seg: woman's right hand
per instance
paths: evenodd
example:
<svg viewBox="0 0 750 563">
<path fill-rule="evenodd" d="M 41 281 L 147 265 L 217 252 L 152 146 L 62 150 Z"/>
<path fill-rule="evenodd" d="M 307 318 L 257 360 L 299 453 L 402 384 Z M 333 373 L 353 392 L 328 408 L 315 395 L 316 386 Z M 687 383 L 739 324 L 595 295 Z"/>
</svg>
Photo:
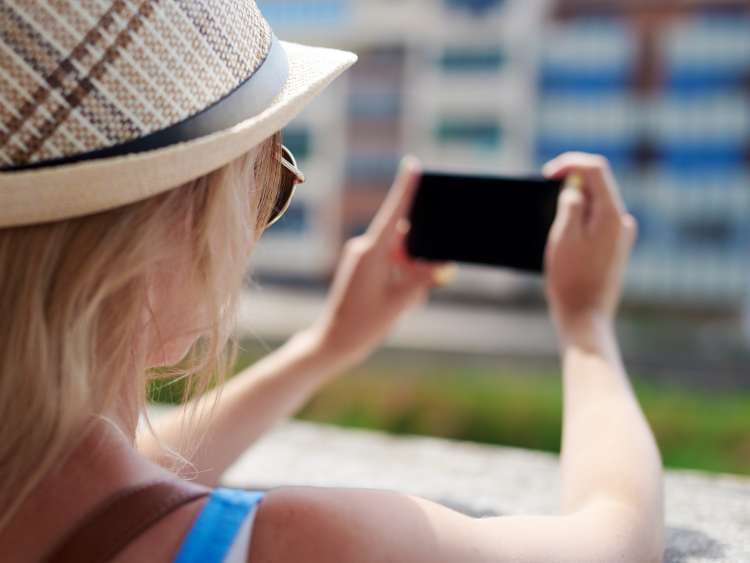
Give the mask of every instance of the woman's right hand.
<svg viewBox="0 0 750 563">
<path fill-rule="evenodd" d="M 587 329 L 591 322 L 613 322 L 620 301 L 624 272 L 633 246 L 637 237 L 637 225 L 635 219 L 627 212 L 607 160 L 601 156 L 579 153 L 566 153 L 549 162 L 544 168 L 545 176 L 552 178 L 567 179 L 558 204 L 557 216 L 549 237 L 546 254 L 547 294 L 553 314 L 564 339 L 570 338 L 580 329 Z"/>
</svg>

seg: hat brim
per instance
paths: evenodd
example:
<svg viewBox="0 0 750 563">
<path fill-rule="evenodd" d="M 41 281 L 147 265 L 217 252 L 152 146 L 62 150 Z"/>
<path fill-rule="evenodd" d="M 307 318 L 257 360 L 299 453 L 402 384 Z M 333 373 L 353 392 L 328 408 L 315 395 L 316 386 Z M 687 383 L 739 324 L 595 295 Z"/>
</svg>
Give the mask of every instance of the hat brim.
<svg viewBox="0 0 750 563">
<path fill-rule="evenodd" d="M 358 59 L 353 53 L 286 42 L 281 43 L 288 57 L 289 72 L 286 84 L 267 109 L 255 117 L 243 121 L 230 128 L 190 141 L 147 152 L 45 168 L 6 173 L 0 173 L 0 227 L 6 227 L 49 222 L 100 212 L 143 200 L 169 190 L 218 168 L 240 156 L 283 128 L 313 99 Z"/>
</svg>

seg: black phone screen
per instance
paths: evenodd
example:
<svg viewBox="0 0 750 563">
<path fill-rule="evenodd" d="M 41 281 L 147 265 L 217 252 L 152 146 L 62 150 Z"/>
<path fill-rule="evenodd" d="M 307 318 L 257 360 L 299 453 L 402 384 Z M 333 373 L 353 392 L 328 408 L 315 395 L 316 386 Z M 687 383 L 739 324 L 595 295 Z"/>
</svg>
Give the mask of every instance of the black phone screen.
<svg viewBox="0 0 750 563">
<path fill-rule="evenodd" d="M 459 262 L 515 269 L 526 272 L 541 273 L 544 267 L 544 255 L 548 235 L 555 217 L 558 198 L 562 188 L 562 181 L 534 177 L 522 178 L 459 175 L 443 173 L 424 172 L 410 212 L 411 227 L 407 240 L 407 250 L 411 256 L 425 260 Z"/>
</svg>

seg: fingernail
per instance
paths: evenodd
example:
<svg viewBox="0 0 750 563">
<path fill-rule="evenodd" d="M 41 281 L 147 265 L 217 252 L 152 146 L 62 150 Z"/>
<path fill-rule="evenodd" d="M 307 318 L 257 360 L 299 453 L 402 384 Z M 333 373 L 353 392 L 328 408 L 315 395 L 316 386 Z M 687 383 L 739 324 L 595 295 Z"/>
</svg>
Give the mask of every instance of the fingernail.
<svg viewBox="0 0 750 563">
<path fill-rule="evenodd" d="M 565 181 L 565 189 L 571 189 L 579 191 L 583 189 L 583 179 L 580 173 L 573 173 L 568 175 Z"/>
<path fill-rule="evenodd" d="M 456 280 L 458 273 L 458 267 L 454 264 L 449 264 L 436 269 L 433 274 L 433 282 L 438 287 L 445 287 L 452 284 Z"/>
</svg>

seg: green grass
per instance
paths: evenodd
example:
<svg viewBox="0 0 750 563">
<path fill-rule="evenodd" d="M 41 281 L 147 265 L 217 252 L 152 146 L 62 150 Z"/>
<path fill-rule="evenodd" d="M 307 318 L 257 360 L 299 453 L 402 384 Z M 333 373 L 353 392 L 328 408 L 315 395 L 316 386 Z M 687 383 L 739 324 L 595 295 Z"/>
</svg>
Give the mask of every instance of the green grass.
<svg viewBox="0 0 750 563">
<path fill-rule="evenodd" d="M 309 402 L 299 415 L 300 419 L 348 427 L 377 429 L 396 434 L 416 434 L 557 452 L 560 446 L 561 414 L 562 403 L 560 379 L 555 367 L 503 363 L 491 359 L 383 353 L 363 366 L 328 385 Z M 654 384 L 636 376 L 635 387 L 644 409 L 657 437 L 667 467 L 750 474 L 750 393 L 712 393 Z M 258 348 L 252 346 L 241 355 L 239 367 L 246 366 L 259 356 Z M 163 387 L 155 395 L 158 400 L 175 400 L 176 386 Z"/>
</svg>

